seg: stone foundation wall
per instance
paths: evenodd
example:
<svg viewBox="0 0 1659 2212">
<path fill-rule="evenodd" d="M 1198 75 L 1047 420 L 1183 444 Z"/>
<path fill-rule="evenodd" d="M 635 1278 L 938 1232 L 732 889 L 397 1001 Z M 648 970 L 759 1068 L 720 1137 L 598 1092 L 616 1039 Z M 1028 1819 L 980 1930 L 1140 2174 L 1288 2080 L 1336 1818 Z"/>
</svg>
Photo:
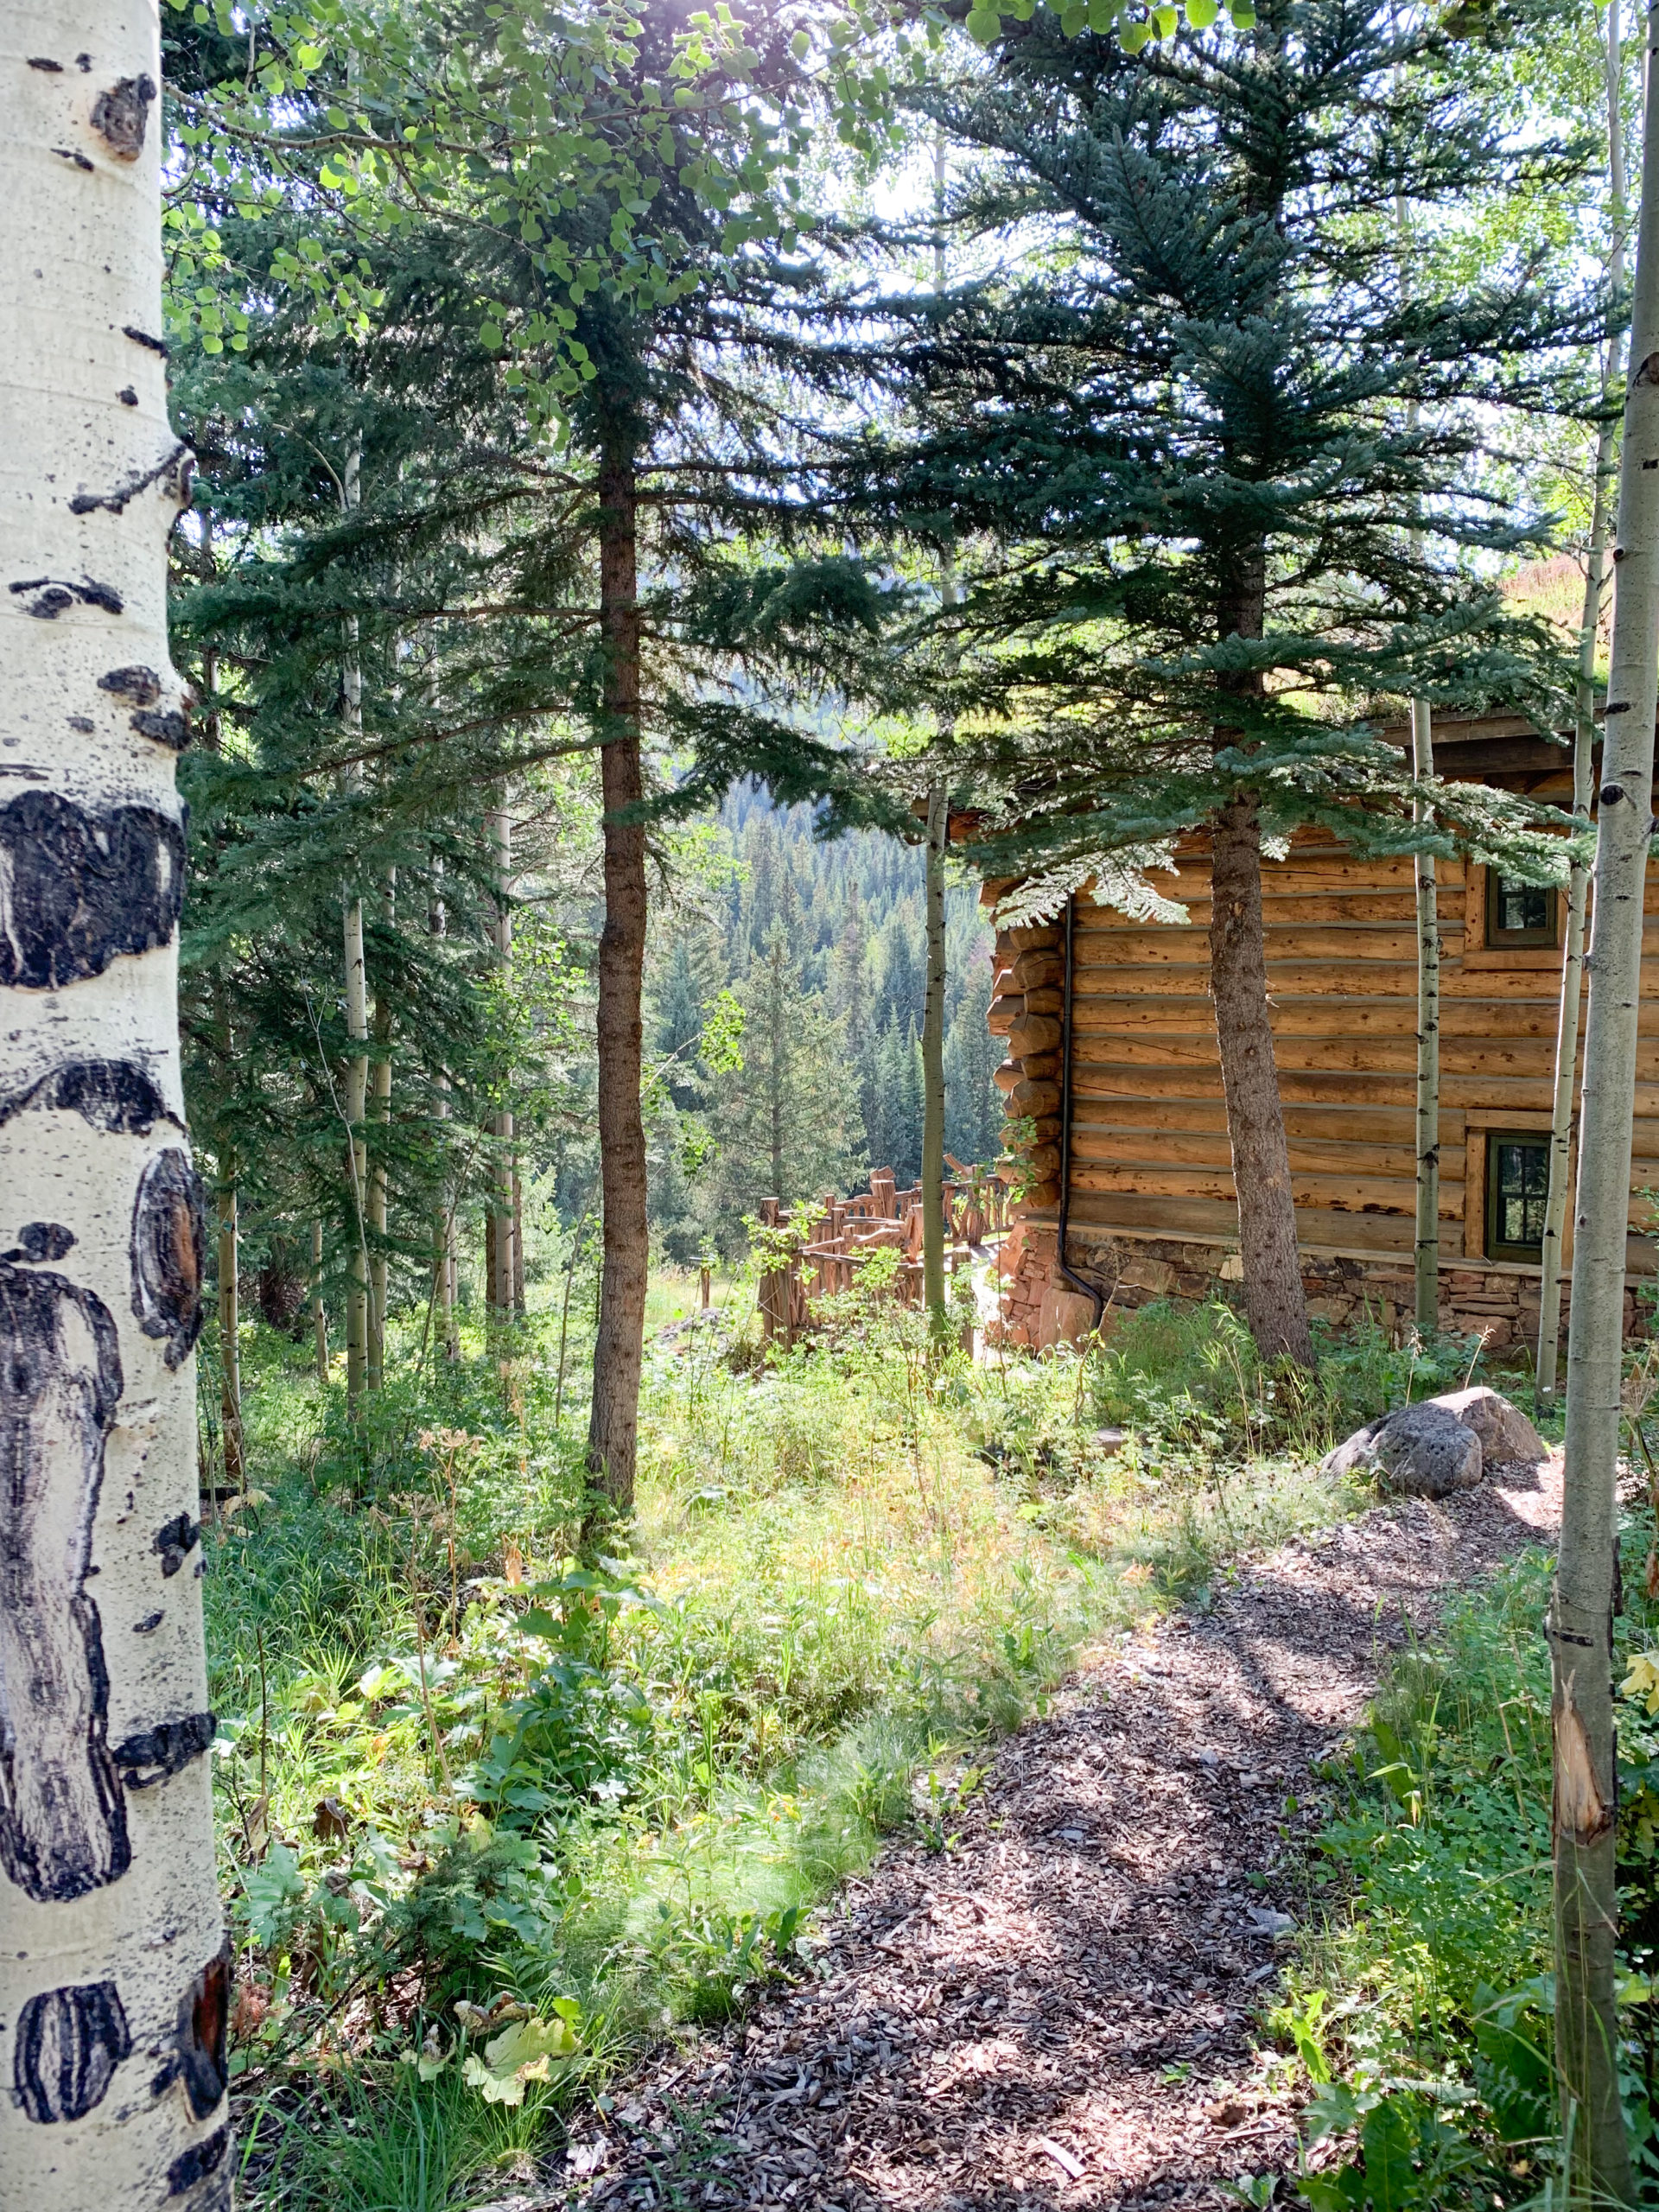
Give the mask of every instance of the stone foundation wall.
<svg viewBox="0 0 1659 2212">
<path fill-rule="evenodd" d="M 1162 1298 L 1202 1302 L 1217 1294 L 1233 1298 L 1243 1271 L 1237 1254 L 1228 1247 L 1174 1239 L 1114 1238 L 1074 1227 L 1068 1235 L 1068 1251 L 1072 1268 L 1110 1294 L 1109 1311 L 1120 1313 Z M 1001 1325 L 994 1337 L 1012 1345 L 1038 1350 L 1082 1338 L 1092 1321 L 1093 1305 L 1058 1275 L 1054 1225 L 1040 1220 L 1019 1220 L 1001 1250 Z M 1307 1254 L 1301 1269 L 1311 1317 L 1338 1328 L 1368 1313 L 1392 1337 L 1404 1332 L 1414 1322 L 1414 1291 L 1411 1271 L 1396 1262 Z M 1487 1271 L 1471 1264 L 1440 1269 L 1441 1325 L 1461 1333 L 1486 1332 L 1489 1351 L 1536 1344 L 1540 1303 L 1537 1275 Z M 1648 1301 L 1626 1287 L 1624 1328 L 1627 1338 L 1648 1332 Z M 1563 1329 L 1567 1317 L 1568 1288 L 1562 1285 Z"/>
</svg>

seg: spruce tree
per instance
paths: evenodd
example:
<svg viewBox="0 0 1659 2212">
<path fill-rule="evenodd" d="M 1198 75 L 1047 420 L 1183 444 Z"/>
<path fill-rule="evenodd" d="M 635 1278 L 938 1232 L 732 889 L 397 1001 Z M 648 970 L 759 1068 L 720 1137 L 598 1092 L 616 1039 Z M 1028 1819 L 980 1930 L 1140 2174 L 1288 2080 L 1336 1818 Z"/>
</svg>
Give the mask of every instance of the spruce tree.
<svg viewBox="0 0 1659 2212">
<path fill-rule="evenodd" d="M 1239 1202 L 1246 1311 L 1264 1353 L 1311 1357 L 1268 1012 L 1261 911 L 1262 852 L 1308 822 L 1375 849 L 1454 842 L 1548 876 L 1556 862 L 1502 794 L 1435 785 L 1433 828 L 1413 831 L 1409 767 L 1361 721 L 1379 699 L 1414 695 L 1441 710 L 1503 703 L 1551 716 L 1550 640 L 1504 613 L 1469 560 L 1526 544 L 1538 526 L 1483 486 L 1476 466 L 1494 409 L 1562 404 L 1559 348 L 1593 327 L 1593 304 L 1547 296 L 1520 262 L 1470 287 L 1434 225 L 1471 198 L 1566 171 L 1567 156 L 1497 128 L 1468 64 L 1433 17 L 1407 17 L 1381 0 L 1268 0 L 1252 31 L 1197 30 L 1129 54 L 1115 38 L 1068 35 L 1051 13 L 1003 25 L 992 64 L 918 100 L 973 158 L 951 214 L 984 278 L 915 300 L 863 353 L 871 376 L 891 378 L 909 419 L 846 442 L 836 457 L 857 479 L 844 504 L 957 563 L 963 601 L 933 618 L 963 649 L 961 677 L 944 692 L 952 776 L 977 775 L 991 802 L 987 872 L 1027 877 L 1027 908 L 1052 910 L 1091 874 L 1104 894 L 1145 899 L 1136 868 L 1199 826 L 1211 849 L 1211 951 L 1215 1014 Z M 1423 244 L 1405 289 L 1395 251 L 1395 203 L 1404 198 Z"/>
</svg>

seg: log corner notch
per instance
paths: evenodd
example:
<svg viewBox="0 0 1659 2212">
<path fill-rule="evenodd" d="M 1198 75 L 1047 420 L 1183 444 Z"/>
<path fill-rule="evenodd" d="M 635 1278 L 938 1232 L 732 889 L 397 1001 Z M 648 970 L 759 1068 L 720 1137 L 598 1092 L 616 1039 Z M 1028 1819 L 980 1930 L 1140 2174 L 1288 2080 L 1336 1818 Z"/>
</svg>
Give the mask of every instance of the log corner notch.
<svg viewBox="0 0 1659 2212">
<path fill-rule="evenodd" d="M 1005 1153 L 996 1173 L 1018 1193 L 1010 1211 L 1015 1219 L 1053 1208 L 1059 1200 L 1065 957 L 1063 921 L 1057 920 L 998 930 L 995 944 L 993 995 L 987 1022 L 992 1034 L 1005 1039 L 1007 1057 L 993 1078 L 1003 1095 L 1006 1120 Z M 993 910 L 1010 885 L 992 878 L 981 889 L 981 905 Z"/>
</svg>

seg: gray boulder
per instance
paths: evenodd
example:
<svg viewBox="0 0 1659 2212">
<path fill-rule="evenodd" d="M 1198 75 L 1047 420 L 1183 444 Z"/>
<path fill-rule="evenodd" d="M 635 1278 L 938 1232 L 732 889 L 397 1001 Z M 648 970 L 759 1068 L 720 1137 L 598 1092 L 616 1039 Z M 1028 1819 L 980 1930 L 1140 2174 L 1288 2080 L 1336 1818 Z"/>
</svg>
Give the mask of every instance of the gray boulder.
<svg viewBox="0 0 1659 2212">
<path fill-rule="evenodd" d="M 1382 1487 L 1399 1494 L 1438 1498 L 1478 1485 L 1482 1478 L 1484 1464 L 1481 1438 L 1453 1412 L 1431 1401 L 1397 1408 L 1347 1439 L 1325 1459 L 1320 1471 L 1332 1477 L 1357 1471 L 1372 1474 Z"/>
<path fill-rule="evenodd" d="M 1504 1463 L 1537 1464 L 1548 1457 L 1548 1448 L 1529 1420 L 1502 1395 L 1489 1387 L 1478 1386 L 1440 1395 L 1427 1402 L 1447 1409 L 1481 1439 L 1484 1466 L 1488 1469 Z"/>
</svg>

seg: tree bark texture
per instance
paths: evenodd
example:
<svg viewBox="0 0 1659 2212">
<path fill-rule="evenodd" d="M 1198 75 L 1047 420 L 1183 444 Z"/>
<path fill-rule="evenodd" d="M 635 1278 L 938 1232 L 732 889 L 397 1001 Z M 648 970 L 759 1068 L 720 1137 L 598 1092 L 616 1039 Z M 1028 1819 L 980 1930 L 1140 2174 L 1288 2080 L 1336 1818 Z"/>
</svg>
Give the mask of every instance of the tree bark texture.
<svg viewBox="0 0 1659 2212">
<path fill-rule="evenodd" d="M 1659 21 L 1658 0 L 1649 10 L 1646 124 L 1616 540 L 1613 631 L 1599 811 L 1573 1267 L 1562 1527 L 1548 1625 L 1552 1648 L 1557 2056 L 1570 2149 L 1569 2198 L 1574 2206 L 1630 2202 L 1633 2180 L 1619 2095 L 1616 1991 L 1616 1775 L 1611 1649 L 1625 1269 L 1644 894 L 1649 845 L 1656 704 L 1659 697 L 1659 72 L 1654 51 Z"/>
<path fill-rule="evenodd" d="M 189 494 L 191 461 L 168 424 L 162 342 L 156 0 L 16 0 L 0 27 L 0 167 L 10 216 L 0 228 L 0 536 L 7 588 L 0 594 L 7 781 L 0 794 L 0 2206 L 7 2212 L 203 2212 L 228 2204 L 231 2170 L 223 2049 L 229 1965 L 215 1886 L 198 1527 L 194 1350 L 202 1320 L 207 1225 L 183 1121 L 175 982 L 184 840 L 174 761 L 187 736 L 184 696 L 167 655 L 166 539 Z"/>
<path fill-rule="evenodd" d="M 225 1481 L 229 1484 L 245 1487 L 239 1360 L 239 1250 L 238 1194 L 233 1160 L 226 1163 L 229 1179 L 221 1185 L 217 1194 L 217 1278 L 218 1332 L 221 1369 L 221 1418 Z"/>
<path fill-rule="evenodd" d="M 637 601 L 637 516 L 634 458 L 631 447 L 607 449 L 599 479 L 601 632 L 607 656 L 601 754 L 605 911 L 598 960 L 598 1114 L 601 1168 L 603 1260 L 588 1442 L 588 1465 L 593 1481 L 619 1516 L 632 1512 L 648 1262 L 646 1161 L 641 1102 L 642 1034 L 641 995 L 647 918 L 646 853 L 643 824 L 620 817 L 643 798 L 640 697 L 640 622 Z"/>
<path fill-rule="evenodd" d="M 944 1039 L 946 981 L 944 874 L 948 819 L 947 791 L 942 783 L 932 784 L 927 796 L 925 919 L 927 955 L 926 990 L 922 1043 L 924 1110 L 921 1172 L 923 1230 L 924 1296 L 935 1332 L 942 1337 L 947 1325 L 944 1209 Z"/>
<path fill-rule="evenodd" d="M 1548 1190 L 1542 1238 L 1540 1327 L 1535 1393 L 1541 1405 L 1554 1402 L 1559 1375 L 1563 1236 L 1571 1182 L 1578 1043 L 1589 885 L 1589 871 L 1576 863 L 1569 872 L 1552 1112 Z M 1605 577 L 1607 529 L 1615 466 L 1616 426 L 1608 421 L 1599 432 L 1592 524 L 1580 638 L 1573 772 L 1573 813 L 1587 825 L 1592 797 L 1596 651 Z M 1624 226 L 1626 191 L 1622 114 L 1622 0 L 1612 0 L 1608 9 L 1605 54 L 1609 158 L 1611 242 L 1608 263 L 1609 282 L 1622 291 L 1624 276 Z M 1610 399 L 1623 377 L 1623 332 L 1614 328 L 1608 336 L 1604 398 Z"/>
<path fill-rule="evenodd" d="M 1261 827 L 1257 799 L 1249 791 L 1237 793 L 1211 816 L 1212 878 L 1209 939 L 1211 989 L 1239 1220 L 1243 1297 L 1249 1326 L 1264 1359 L 1287 1357 L 1311 1368 L 1313 1359 L 1300 1258 L 1287 1144 L 1268 1010 L 1261 874 Z M 1217 623 L 1219 639 L 1262 638 L 1265 618 L 1266 557 L 1260 544 L 1239 546 L 1229 562 L 1230 582 Z M 1242 699 L 1260 695 L 1259 674 L 1225 678 L 1222 690 Z M 1217 750 L 1235 742 L 1238 734 L 1222 715 L 1215 734 Z"/>
<path fill-rule="evenodd" d="M 324 1252 L 323 1223 L 317 1219 L 312 1224 L 312 1313 L 315 1370 L 320 1386 L 326 1387 L 328 1382 L 329 1357 L 327 1317 L 322 1287 L 322 1272 Z"/>
<path fill-rule="evenodd" d="M 1313 1354 L 1300 1268 L 1287 1141 L 1269 1022 L 1261 881 L 1261 831 L 1256 801 L 1247 793 L 1235 798 L 1212 818 L 1212 904 L 1209 935 L 1214 1008 L 1238 1208 L 1246 1317 L 1257 1346 L 1268 1361 L 1286 1357 L 1311 1367 Z"/>
<path fill-rule="evenodd" d="M 372 1072 L 371 1104 L 378 1156 L 372 1159 L 368 1173 L 369 1294 L 366 1382 L 371 1389 L 381 1388 L 385 1376 L 387 1286 L 388 1179 L 384 1149 L 389 1131 L 392 1084 L 391 1046 L 392 1023 L 390 1000 L 381 990 L 376 994 L 373 1029 L 376 1049 Z"/>
<path fill-rule="evenodd" d="M 487 1300 L 492 1322 L 499 1327 L 510 1322 L 514 1310 L 514 1229 L 512 1153 L 514 1126 L 511 1106 L 499 1107 L 493 1120 L 494 1147 L 492 1164 L 490 1214 L 486 1240 Z M 512 869 L 512 823 L 504 803 L 493 809 L 488 822 L 496 888 L 493 932 L 495 957 L 505 984 L 512 967 L 512 944 L 510 890 Z"/>
<path fill-rule="evenodd" d="M 1416 1161 L 1414 1262 L 1415 1319 L 1419 1332 L 1427 1336 L 1439 1327 L 1439 1271 L 1440 952 L 1435 861 L 1432 854 L 1420 850 L 1414 859 L 1418 993 L 1414 1133 Z M 1414 776 L 1421 783 L 1433 775 L 1432 717 L 1428 702 L 1414 698 L 1411 703 Z M 1420 829 L 1427 823 L 1427 808 L 1421 799 L 1414 803 L 1414 816 Z"/>
<path fill-rule="evenodd" d="M 353 1053 L 347 1062 L 344 1100 L 347 1134 L 346 1151 L 348 1242 L 350 1255 L 346 1301 L 347 1389 L 350 1403 L 358 1404 L 367 1381 L 370 1290 L 366 1243 L 367 1157 L 364 1138 L 370 1062 L 365 1051 Z M 368 1026 L 363 906 L 359 898 L 348 898 L 345 906 L 343 938 L 346 1024 L 349 1038 L 367 1046 Z"/>
</svg>

